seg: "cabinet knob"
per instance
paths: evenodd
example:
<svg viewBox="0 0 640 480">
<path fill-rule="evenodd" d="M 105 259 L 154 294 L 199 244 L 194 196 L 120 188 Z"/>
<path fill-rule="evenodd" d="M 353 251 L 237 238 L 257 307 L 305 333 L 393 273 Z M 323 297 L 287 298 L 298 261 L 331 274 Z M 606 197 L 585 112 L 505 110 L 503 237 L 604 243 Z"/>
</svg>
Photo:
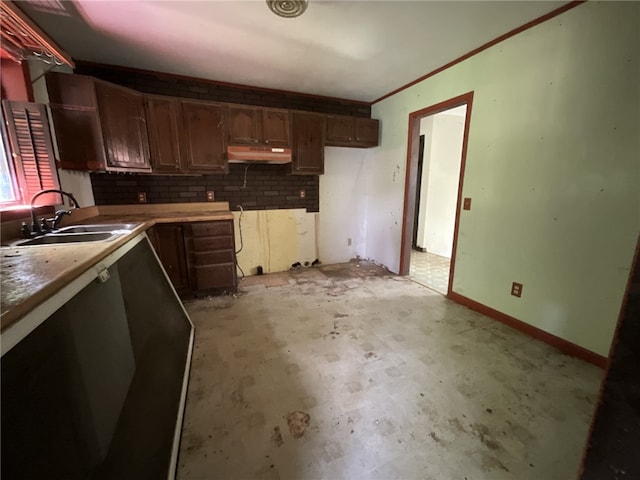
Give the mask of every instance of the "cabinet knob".
<svg viewBox="0 0 640 480">
<path fill-rule="evenodd" d="M 269 144 L 269 140 L 265 140 L 265 144 Z"/>
<path fill-rule="evenodd" d="M 348 141 L 351 141 L 353 139 L 350 137 L 349 136 Z"/>
</svg>

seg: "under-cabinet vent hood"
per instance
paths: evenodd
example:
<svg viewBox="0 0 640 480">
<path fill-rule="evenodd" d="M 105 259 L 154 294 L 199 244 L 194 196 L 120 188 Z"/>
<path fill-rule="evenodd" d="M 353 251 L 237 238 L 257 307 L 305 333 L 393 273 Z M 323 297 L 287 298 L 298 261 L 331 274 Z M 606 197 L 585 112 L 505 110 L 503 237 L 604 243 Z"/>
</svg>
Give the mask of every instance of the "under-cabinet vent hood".
<svg viewBox="0 0 640 480">
<path fill-rule="evenodd" d="M 291 148 L 281 148 L 261 146 L 227 146 L 227 156 L 229 163 L 256 163 L 279 164 L 291 163 Z"/>
</svg>

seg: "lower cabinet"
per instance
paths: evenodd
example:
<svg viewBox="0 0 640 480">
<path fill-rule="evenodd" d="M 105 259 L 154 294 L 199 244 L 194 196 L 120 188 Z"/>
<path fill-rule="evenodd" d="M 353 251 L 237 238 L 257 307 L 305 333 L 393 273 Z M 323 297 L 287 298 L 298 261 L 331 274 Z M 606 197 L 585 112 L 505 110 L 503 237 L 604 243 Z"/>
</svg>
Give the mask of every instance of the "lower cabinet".
<svg viewBox="0 0 640 480">
<path fill-rule="evenodd" d="M 167 274 L 177 293 L 181 296 L 186 296 L 192 291 L 189 279 L 186 259 L 185 248 L 184 228 L 182 224 L 159 224 L 154 227 L 152 232 L 149 236 Z"/>
<path fill-rule="evenodd" d="M 237 290 L 237 282 L 233 220 L 220 220 L 218 221 L 166 224 L 158 224 L 149 231 L 149 237 L 174 287 L 180 296 L 186 297 L 215 290 Z"/>
<path fill-rule="evenodd" d="M 235 246 L 233 226 L 233 221 L 204 222 L 199 222 L 187 224 L 187 236 L 188 240 L 187 249 L 188 261 L 195 291 L 226 288 L 237 289 L 237 279 L 235 263 Z"/>
</svg>

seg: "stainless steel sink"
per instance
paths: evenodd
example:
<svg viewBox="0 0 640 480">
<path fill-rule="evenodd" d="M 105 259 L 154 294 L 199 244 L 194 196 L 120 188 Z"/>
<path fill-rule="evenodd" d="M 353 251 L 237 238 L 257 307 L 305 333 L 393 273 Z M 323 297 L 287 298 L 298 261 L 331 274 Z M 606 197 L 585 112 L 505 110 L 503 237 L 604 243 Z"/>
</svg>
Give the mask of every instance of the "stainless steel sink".
<svg viewBox="0 0 640 480">
<path fill-rule="evenodd" d="M 69 233 L 103 232 L 122 232 L 127 233 L 136 228 L 139 224 L 92 224 L 90 225 L 81 225 L 65 227 L 57 230 L 54 234 Z"/>
<path fill-rule="evenodd" d="M 112 239 L 111 237 L 115 238 L 120 235 L 110 232 L 97 232 L 93 233 L 52 233 L 31 239 L 22 241 L 16 243 L 15 246 L 29 246 L 55 244 L 67 243 L 88 242 L 102 241 Z"/>
<path fill-rule="evenodd" d="M 128 234 L 140 224 L 121 223 L 123 224 L 102 224 L 80 225 L 65 227 L 49 233 L 36 237 L 32 239 L 24 240 L 14 243 L 13 246 L 27 246 L 48 245 L 70 243 L 109 241 L 113 240 L 123 235 Z"/>
</svg>

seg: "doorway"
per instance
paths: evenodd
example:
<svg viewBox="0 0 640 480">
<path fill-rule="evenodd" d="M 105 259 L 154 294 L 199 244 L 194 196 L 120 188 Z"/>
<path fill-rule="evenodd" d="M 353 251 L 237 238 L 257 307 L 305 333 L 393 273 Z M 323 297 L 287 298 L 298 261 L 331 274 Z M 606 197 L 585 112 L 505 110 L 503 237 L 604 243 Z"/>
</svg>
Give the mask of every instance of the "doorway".
<svg viewBox="0 0 640 480">
<path fill-rule="evenodd" d="M 473 91 L 410 114 L 403 232 L 399 272 L 447 296 L 452 290 L 460 210 L 462 201 L 461 196 Z"/>
</svg>

